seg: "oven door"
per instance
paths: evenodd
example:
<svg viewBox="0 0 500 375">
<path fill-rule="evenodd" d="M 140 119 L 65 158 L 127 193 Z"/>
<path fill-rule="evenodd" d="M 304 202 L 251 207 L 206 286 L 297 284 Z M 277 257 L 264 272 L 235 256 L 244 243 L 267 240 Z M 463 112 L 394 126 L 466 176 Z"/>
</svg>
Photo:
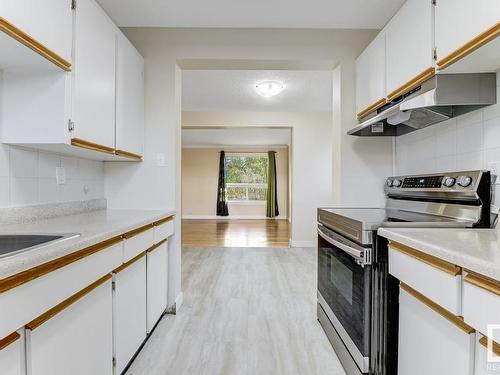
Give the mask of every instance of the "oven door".
<svg viewBox="0 0 500 375">
<path fill-rule="evenodd" d="M 372 249 L 367 249 L 324 227 L 319 224 L 318 229 L 318 301 L 322 307 L 361 372 L 368 372 L 369 368 L 370 333 L 371 289 L 371 265 L 366 264 L 366 255 Z"/>
</svg>

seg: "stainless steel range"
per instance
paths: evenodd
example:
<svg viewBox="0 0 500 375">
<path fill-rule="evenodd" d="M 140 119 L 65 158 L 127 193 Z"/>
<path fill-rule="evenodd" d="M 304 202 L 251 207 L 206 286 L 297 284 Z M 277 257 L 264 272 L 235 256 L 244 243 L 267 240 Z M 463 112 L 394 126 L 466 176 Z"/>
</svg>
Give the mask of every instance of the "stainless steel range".
<svg viewBox="0 0 500 375">
<path fill-rule="evenodd" d="M 378 227 L 413 227 L 446 228 L 491 227 L 491 177 L 488 171 L 464 171 L 460 172 L 392 177 L 387 179 L 385 188 L 386 198 L 386 208 L 318 208 L 318 318 L 348 374 L 397 374 L 398 281 L 388 274 L 387 253 L 387 240 L 376 235 Z"/>
</svg>

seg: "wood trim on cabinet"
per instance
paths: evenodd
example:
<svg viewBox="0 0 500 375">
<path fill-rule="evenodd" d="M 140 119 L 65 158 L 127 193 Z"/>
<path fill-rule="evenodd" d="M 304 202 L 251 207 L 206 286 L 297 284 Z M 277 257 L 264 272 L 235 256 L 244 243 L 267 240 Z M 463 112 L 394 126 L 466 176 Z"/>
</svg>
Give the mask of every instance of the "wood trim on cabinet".
<svg viewBox="0 0 500 375">
<path fill-rule="evenodd" d="M 75 252 L 40 265 L 0 280 L 0 293 L 5 292 L 56 270 L 93 254 L 104 249 L 112 246 L 122 241 L 121 236 L 118 236 Z"/>
<path fill-rule="evenodd" d="M 464 281 L 477 287 L 492 293 L 500 297 L 500 282 L 481 275 L 476 274 L 472 273 L 469 273 L 464 277 Z"/>
<path fill-rule="evenodd" d="M 134 263 L 142 258 L 146 255 L 146 251 L 144 251 L 142 252 L 130 260 L 113 270 L 113 271 L 111 272 L 116 274 L 121 272 L 130 266 Z"/>
<path fill-rule="evenodd" d="M 393 241 L 389 242 L 390 249 L 398 251 L 413 258 L 429 265 L 453 276 L 461 275 L 462 271 L 462 268 L 453 264 L 438 258 Z"/>
<path fill-rule="evenodd" d="M 385 104 L 387 103 L 386 98 L 382 98 L 364 109 L 358 113 L 357 114 L 357 118 L 360 119 L 364 117 L 370 113 L 376 110 Z"/>
<path fill-rule="evenodd" d="M 125 157 L 131 159 L 133 159 L 137 161 L 142 161 L 142 156 L 138 154 L 133 153 L 126 151 L 118 149 L 116 149 L 115 152 L 116 155 L 119 156 Z"/>
<path fill-rule="evenodd" d="M 421 84 L 422 83 L 435 75 L 435 67 L 430 67 L 407 82 L 395 90 L 388 94 L 387 99 L 389 102 Z"/>
<path fill-rule="evenodd" d="M 10 334 L 2 339 L 0 339 L 0 350 L 2 350 L 11 344 L 16 341 L 20 338 L 20 334 L 16 332 L 14 332 Z"/>
<path fill-rule="evenodd" d="M 463 58 L 494 39 L 500 35 L 500 22 L 497 23 L 462 46 L 448 55 L 441 59 L 437 63 L 437 69 L 440 70 L 444 69 L 450 65 Z"/>
<path fill-rule="evenodd" d="M 136 229 L 130 231 L 123 234 L 122 237 L 122 238 L 127 239 L 129 239 L 142 233 L 153 228 L 153 223 L 149 224 L 148 224 Z"/>
<path fill-rule="evenodd" d="M 492 349 L 494 353 L 498 356 L 500 356 L 500 344 L 499 344 L 492 340 Z M 486 348 L 488 348 L 488 339 L 486 336 L 482 336 L 480 340 L 479 341 L 480 344 Z"/>
<path fill-rule="evenodd" d="M 475 329 L 464 322 L 463 319 L 453 314 L 409 286 L 401 281 L 400 288 L 408 293 L 418 300 L 452 323 L 467 334 L 471 334 L 475 332 Z"/>
<path fill-rule="evenodd" d="M 49 310 L 25 325 L 25 328 L 28 329 L 33 330 L 40 326 L 61 312 L 65 309 L 79 300 L 104 283 L 112 278 L 112 274 L 107 274 L 101 278 L 80 291 L 63 301 Z"/>
<path fill-rule="evenodd" d="M 161 246 L 167 242 L 167 239 L 164 239 L 159 242 L 153 245 L 145 251 L 148 253 L 150 253 L 157 249 Z"/>
<path fill-rule="evenodd" d="M 114 148 L 98 144 L 81 139 L 77 138 L 72 138 L 71 141 L 71 145 L 78 147 L 83 148 L 90 150 L 101 152 L 114 155 L 116 153 L 115 152 Z"/>
<path fill-rule="evenodd" d="M 154 226 L 158 226 L 170 221 L 172 221 L 174 217 L 174 215 L 172 215 L 157 221 L 153 223 Z"/>
<path fill-rule="evenodd" d="M 60 56 L 42 44 L 20 29 L 15 26 L 4 18 L 0 16 L 0 31 L 2 31 L 25 46 L 29 48 L 44 58 L 48 60 L 60 68 L 65 71 L 71 71 L 71 63 L 64 59 Z"/>
</svg>

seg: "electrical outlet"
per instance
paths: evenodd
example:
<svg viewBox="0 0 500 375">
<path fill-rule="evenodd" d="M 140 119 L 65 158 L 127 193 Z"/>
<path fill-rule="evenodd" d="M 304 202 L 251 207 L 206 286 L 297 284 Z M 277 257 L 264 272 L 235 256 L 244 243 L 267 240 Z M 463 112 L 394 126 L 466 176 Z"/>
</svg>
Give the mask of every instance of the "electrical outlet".
<svg viewBox="0 0 500 375">
<path fill-rule="evenodd" d="M 500 162 L 489 162 L 488 165 L 488 169 L 493 175 L 498 176 L 498 175 L 500 171 Z M 496 184 L 499 184 L 500 182 L 498 178 L 497 179 Z"/>
<path fill-rule="evenodd" d="M 65 167 L 59 166 L 61 167 L 56 167 L 56 182 L 58 185 L 62 185 L 66 184 L 66 176 Z"/>
<path fill-rule="evenodd" d="M 164 153 L 158 153 L 156 156 L 156 165 L 159 167 L 164 167 L 166 166 L 165 155 Z"/>
</svg>

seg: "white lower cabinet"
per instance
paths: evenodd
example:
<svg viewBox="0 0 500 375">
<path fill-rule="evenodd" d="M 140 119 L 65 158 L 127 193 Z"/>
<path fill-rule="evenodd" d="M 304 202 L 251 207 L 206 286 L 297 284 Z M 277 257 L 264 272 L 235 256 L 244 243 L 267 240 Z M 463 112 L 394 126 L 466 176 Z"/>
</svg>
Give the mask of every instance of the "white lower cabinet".
<svg viewBox="0 0 500 375">
<path fill-rule="evenodd" d="M 23 342 L 19 333 L 15 332 L 0 340 L 0 370 L 2 375 L 19 375 L 24 374 L 24 347 Z"/>
<path fill-rule="evenodd" d="M 168 261 L 167 242 L 164 241 L 161 245 L 147 252 L 147 331 L 149 334 L 166 309 L 167 305 L 168 266 Z"/>
<path fill-rule="evenodd" d="M 68 304 L 55 306 L 58 312 L 45 314 L 28 324 L 26 332 L 27 366 L 28 374 L 35 375 L 67 375 L 112 374 L 113 369 L 112 360 L 112 295 L 111 278 L 108 274 L 107 278 L 101 279 L 101 283 L 83 296 L 79 296 Z"/>
<path fill-rule="evenodd" d="M 144 252 L 137 257 L 126 263 L 114 271 L 114 310 L 113 314 L 114 320 L 114 354 L 116 361 L 115 374 L 120 374 L 125 368 L 146 337 L 146 259 Z"/>
<path fill-rule="evenodd" d="M 415 294 L 401 288 L 400 293 L 398 373 L 402 375 L 441 375 L 445 374 L 462 375 L 473 375 L 475 334 L 472 329 L 464 327 L 463 329 L 429 306 L 432 302 L 424 299 L 415 297 Z"/>
<path fill-rule="evenodd" d="M 489 350 L 488 345 L 487 337 L 480 334 L 477 335 L 475 358 L 475 370 L 474 375 L 491 375 L 500 373 L 500 346 L 496 343 L 493 342 Z"/>
</svg>

